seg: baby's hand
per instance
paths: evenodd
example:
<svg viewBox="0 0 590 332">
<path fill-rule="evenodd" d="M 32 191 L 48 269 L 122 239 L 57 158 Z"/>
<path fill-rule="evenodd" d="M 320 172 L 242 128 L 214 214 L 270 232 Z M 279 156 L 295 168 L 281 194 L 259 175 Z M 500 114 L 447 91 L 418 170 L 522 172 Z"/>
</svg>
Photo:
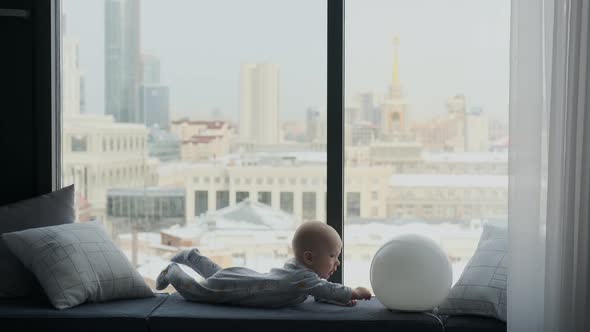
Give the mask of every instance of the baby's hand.
<svg viewBox="0 0 590 332">
<path fill-rule="evenodd" d="M 341 306 L 348 307 L 355 306 L 357 302 L 356 300 L 352 300 L 346 303 L 342 303 L 334 302 L 334 304 Z"/>
<path fill-rule="evenodd" d="M 363 287 L 358 287 L 353 290 L 351 299 L 354 300 L 360 300 L 358 299 L 366 300 L 370 300 L 372 295 L 371 292 L 367 289 Z"/>
<path fill-rule="evenodd" d="M 335 304 L 333 305 L 348 307 L 356 305 L 356 300 L 352 300 L 348 302 L 344 303 L 345 302 L 340 302 L 332 300 L 320 299 L 316 299 L 316 301 L 326 303 Z"/>
</svg>

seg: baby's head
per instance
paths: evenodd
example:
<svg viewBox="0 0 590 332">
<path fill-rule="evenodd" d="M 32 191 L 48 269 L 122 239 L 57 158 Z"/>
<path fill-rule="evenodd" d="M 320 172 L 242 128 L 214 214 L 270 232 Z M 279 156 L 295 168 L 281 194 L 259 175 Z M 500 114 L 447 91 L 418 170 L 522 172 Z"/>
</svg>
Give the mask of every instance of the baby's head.
<svg viewBox="0 0 590 332">
<path fill-rule="evenodd" d="M 340 264 L 339 258 L 342 248 L 342 242 L 337 232 L 330 226 L 324 223 L 315 221 L 306 222 L 299 226 L 294 235 L 292 242 L 293 251 L 297 260 L 315 272 L 322 278 L 327 279 L 335 272 Z"/>
</svg>

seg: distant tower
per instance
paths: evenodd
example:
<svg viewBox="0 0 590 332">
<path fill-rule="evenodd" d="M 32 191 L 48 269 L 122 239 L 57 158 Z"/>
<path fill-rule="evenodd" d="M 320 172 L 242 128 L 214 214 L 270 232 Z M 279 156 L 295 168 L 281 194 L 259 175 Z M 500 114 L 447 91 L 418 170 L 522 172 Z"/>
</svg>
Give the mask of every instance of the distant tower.
<svg viewBox="0 0 590 332">
<path fill-rule="evenodd" d="M 151 127 L 156 125 L 161 129 L 169 129 L 169 87 L 164 85 L 142 85 L 140 91 L 140 107 L 144 115 L 146 126 Z"/>
<path fill-rule="evenodd" d="M 62 13 L 62 32 L 63 36 L 62 45 L 62 61 L 61 65 L 62 69 L 62 110 L 63 114 L 77 114 L 81 113 L 81 106 L 83 98 L 81 94 L 83 86 L 82 76 L 79 64 L 79 44 L 77 40 L 71 38 L 67 35 L 66 24 L 66 15 Z"/>
<path fill-rule="evenodd" d="M 240 81 L 240 125 L 239 130 L 240 136 L 243 141 L 261 144 L 277 144 L 279 141 L 279 68 L 276 64 L 263 63 L 261 64 L 244 64 L 241 66 Z"/>
<path fill-rule="evenodd" d="M 408 129 L 408 120 L 407 115 L 408 111 L 407 102 L 404 97 L 399 73 L 399 39 L 396 35 L 393 40 L 394 52 L 392 77 L 392 81 L 389 95 L 382 108 L 381 125 L 381 135 L 385 138 L 391 138 L 403 135 Z"/>
<path fill-rule="evenodd" d="M 466 112 L 466 100 L 464 95 L 462 94 L 458 94 L 454 96 L 449 98 L 446 103 L 446 107 L 449 114 L 464 116 Z"/>
<path fill-rule="evenodd" d="M 139 0 L 105 0 L 105 113 L 114 116 L 116 122 L 144 123 L 142 111 L 139 106 L 139 88 L 141 75 L 140 52 L 140 8 Z"/>
<path fill-rule="evenodd" d="M 360 113 L 360 117 L 362 121 L 367 121 L 375 125 L 380 124 L 380 113 L 379 108 L 375 106 L 375 99 L 373 93 L 367 92 L 364 93 L 360 93 L 356 96 Z"/>
<path fill-rule="evenodd" d="M 307 109 L 306 120 L 306 138 L 307 142 L 313 142 L 318 136 L 318 129 L 320 114 L 318 110 L 314 108 L 309 108 Z"/>
<path fill-rule="evenodd" d="M 68 37 L 64 37 L 62 42 L 63 46 L 62 69 L 63 69 L 62 88 L 62 94 L 63 114 L 79 114 L 81 106 L 81 72 L 79 66 L 79 59 L 78 57 L 79 45 L 77 41 Z"/>
<path fill-rule="evenodd" d="M 87 112 L 86 107 L 86 79 L 83 73 L 82 73 L 80 77 L 80 113 L 84 114 L 85 113 Z"/>
<path fill-rule="evenodd" d="M 392 73 L 392 82 L 390 94 L 392 98 L 401 98 L 403 94 L 402 93 L 402 88 L 399 76 L 399 37 L 395 36 L 393 40 L 394 52 L 393 66 Z"/>
<path fill-rule="evenodd" d="M 160 84 L 160 60 L 157 56 L 149 54 L 142 54 L 141 58 L 142 74 L 142 84 L 147 85 Z"/>
<path fill-rule="evenodd" d="M 169 129 L 170 116 L 169 97 L 170 91 L 167 85 L 161 84 L 160 79 L 160 59 L 156 56 L 147 54 L 143 54 L 141 58 L 141 68 L 142 78 L 139 93 L 139 107 L 145 123 L 149 128 L 155 125 L 162 129 Z"/>
<path fill-rule="evenodd" d="M 223 113 L 221 109 L 217 107 L 215 107 L 211 109 L 210 114 L 210 120 L 215 121 L 219 121 L 224 120 L 224 116 Z"/>
</svg>

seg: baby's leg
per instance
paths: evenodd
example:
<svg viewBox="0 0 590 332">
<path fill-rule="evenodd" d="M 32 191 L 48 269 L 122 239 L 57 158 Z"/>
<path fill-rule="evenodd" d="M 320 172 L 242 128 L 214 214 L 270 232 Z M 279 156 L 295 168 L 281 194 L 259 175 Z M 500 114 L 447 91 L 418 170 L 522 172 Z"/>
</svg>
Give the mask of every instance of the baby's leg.
<svg viewBox="0 0 590 332">
<path fill-rule="evenodd" d="M 162 273 L 165 273 L 165 278 L 176 290 L 181 296 L 187 300 L 192 301 L 205 302 L 210 301 L 213 297 L 213 292 L 202 285 L 187 274 L 175 263 L 171 263 Z"/>
<path fill-rule="evenodd" d="M 186 265 L 192 268 L 196 272 L 200 274 L 203 278 L 207 279 L 221 269 L 221 267 L 207 257 L 200 254 L 199 250 L 195 248 L 191 249 L 182 251 L 176 254 L 171 260 L 173 262 Z"/>
</svg>

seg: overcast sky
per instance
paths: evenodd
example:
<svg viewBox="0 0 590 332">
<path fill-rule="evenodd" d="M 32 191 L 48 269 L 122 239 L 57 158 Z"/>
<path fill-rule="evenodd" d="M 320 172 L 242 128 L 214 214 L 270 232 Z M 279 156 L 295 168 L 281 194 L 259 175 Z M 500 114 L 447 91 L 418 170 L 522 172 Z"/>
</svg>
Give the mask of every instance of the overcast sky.
<svg viewBox="0 0 590 332">
<path fill-rule="evenodd" d="M 171 87 L 171 111 L 176 115 L 202 116 L 217 106 L 227 116 L 237 120 L 239 107 L 239 70 L 241 62 L 273 62 L 280 66 L 280 104 L 282 119 L 304 119 L 306 108 L 325 106 L 326 86 L 326 0 L 141 0 L 142 22 L 141 42 L 143 51 L 160 57 L 163 81 Z M 385 93 L 391 81 L 393 54 L 392 38 L 397 35 L 400 39 L 400 76 L 413 116 L 420 117 L 443 113 L 446 98 L 459 93 L 465 94 L 469 106 L 483 107 L 484 111 L 495 117 L 508 118 L 508 80 L 510 0 L 346 0 L 345 67 L 347 99 L 357 92 Z M 67 16 L 67 34 L 80 42 L 80 64 L 86 77 L 86 95 L 88 112 L 104 113 L 104 0 L 63 0 L 63 9 Z"/>
</svg>

